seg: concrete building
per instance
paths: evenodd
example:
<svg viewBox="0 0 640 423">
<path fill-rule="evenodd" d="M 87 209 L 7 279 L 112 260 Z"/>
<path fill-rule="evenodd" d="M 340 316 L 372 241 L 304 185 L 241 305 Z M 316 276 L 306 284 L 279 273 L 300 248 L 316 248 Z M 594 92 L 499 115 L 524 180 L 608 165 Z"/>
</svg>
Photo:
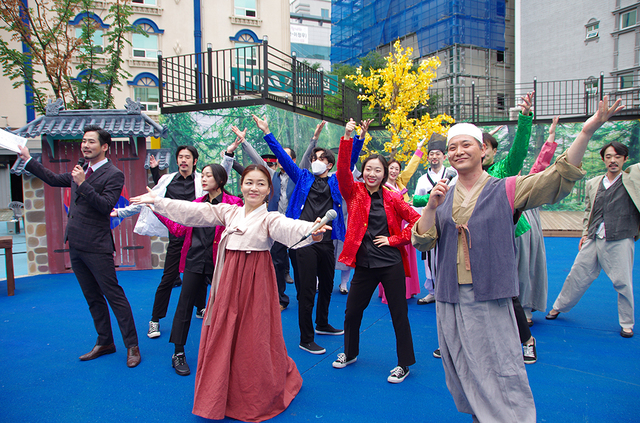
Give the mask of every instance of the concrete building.
<svg viewBox="0 0 640 423">
<path fill-rule="evenodd" d="M 525 82 L 532 81 L 534 77 L 546 81 L 599 77 L 601 71 L 607 76 L 620 76 L 627 82 L 627 74 L 637 75 L 639 63 L 638 58 L 640 47 L 640 27 L 637 20 L 637 10 L 640 6 L 640 0 L 588 0 L 555 2 L 551 8 L 544 0 L 516 0 L 516 69 L 516 82 Z"/>
<path fill-rule="evenodd" d="M 160 50 L 165 57 L 205 51 L 209 43 L 214 50 L 225 49 L 261 43 L 267 35 L 271 46 L 285 52 L 290 52 L 289 5 L 288 0 L 225 0 L 215 1 L 189 0 L 132 0 L 134 15 L 130 18 L 130 22 L 143 28 L 147 32 L 148 38 L 138 34 L 129 34 L 132 45 L 126 46 L 123 67 L 132 75 L 115 95 L 115 105 L 120 108 L 124 106 L 127 97 L 134 99 L 140 98 L 148 114 L 153 116 L 159 114 L 158 103 L 157 55 Z M 28 112 L 24 87 L 13 89 L 7 77 L 0 77 L 0 91 L 7 96 L 0 104 L 0 127 L 19 128 L 28 122 Z M 82 19 L 93 19 L 102 27 L 94 38 L 98 47 L 109 41 L 103 35 L 111 22 L 105 19 L 112 0 L 95 0 L 91 16 L 79 12 L 69 23 L 69 31 L 75 34 Z M 34 7 L 33 1 L 25 0 L 30 7 Z M 9 39 L 9 34 L 0 34 L 5 39 Z M 20 44 L 16 42 L 15 49 L 21 49 Z M 79 77 L 75 68 L 73 77 Z"/>
<path fill-rule="evenodd" d="M 311 65 L 317 64 L 328 72 L 331 68 L 331 62 L 330 58 L 331 48 L 331 0 L 293 0 L 290 6 L 291 52 L 296 54 L 298 60 L 307 62 Z"/>
<path fill-rule="evenodd" d="M 640 74 L 640 25 L 638 19 L 640 0 L 589 0 L 554 2 L 552 7 L 544 0 L 516 0 L 516 83 L 528 84 L 536 78 L 540 81 L 553 81 L 570 80 L 563 89 L 559 84 L 544 83 L 540 88 L 559 100 L 553 110 L 570 110 L 586 97 L 594 97 L 589 103 L 595 103 L 600 93 L 623 99 L 628 109 L 639 106 L 638 93 Z M 578 114 L 583 110 L 575 109 L 573 113 Z M 541 109 L 539 115 L 545 115 L 545 110 Z"/>
<path fill-rule="evenodd" d="M 375 0 L 368 2 L 338 0 L 333 3 L 332 14 L 332 64 L 341 63 L 358 65 L 358 58 L 363 57 L 370 51 L 377 50 L 384 55 L 390 52 L 395 41 L 400 39 L 404 48 L 412 47 L 415 59 L 437 55 L 442 62 L 433 89 L 439 104 L 438 112 L 446 112 L 458 120 L 474 113 L 484 118 L 507 119 L 513 90 L 514 76 L 514 49 L 513 0 L 430 0 L 424 1 L 402 0 Z M 473 104 L 478 102 L 476 95 L 483 97 L 479 104 Z"/>
<path fill-rule="evenodd" d="M 287 53 L 291 52 L 289 23 L 290 17 L 289 0 L 132 0 L 134 14 L 130 19 L 131 23 L 141 27 L 147 32 L 148 38 L 138 34 L 129 34 L 130 45 L 125 47 L 123 68 L 132 75 L 118 90 L 114 90 L 116 108 L 124 107 L 126 98 L 140 99 L 147 114 L 156 120 L 159 112 L 158 69 L 157 55 L 160 50 L 165 57 L 206 51 L 208 44 L 215 50 L 260 44 L 268 35 L 269 45 Z M 14 89 L 8 77 L 0 76 L 0 90 L 4 100 L 0 103 L 0 127 L 12 129 L 19 128 L 35 118 L 35 111 L 27 103 L 24 86 Z M 78 13 L 68 22 L 68 32 L 76 34 L 83 19 L 93 19 L 101 26 L 94 38 L 97 48 L 103 47 L 108 41 L 104 35 L 110 24 L 107 18 L 108 10 L 113 0 L 94 0 L 92 14 Z M 15 180 L 16 189 L 11 189 L 11 194 L 7 194 L 10 183 L 8 170 L 15 159 L 15 153 L 0 149 L 0 209 L 12 199 L 21 201 L 20 182 Z M 74 68 L 79 62 L 77 58 L 73 60 L 72 76 L 76 78 L 83 76 Z M 28 144 L 35 151 L 39 151 L 39 140 Z M 35 8 L 35 0 L 24 0 L 28 7 Z M 0 33 L 3 40 L 11 40 L 11 34 Z M 23 48 L 19 42 L 11 41 L 17 51 Z M 101 56 L 100 60 L 104 63 L 106 58 Z M 240 50 L 249 53 L 252 49 Z M 251 61 L 250 56 L 242 60 Z"/>
</svg>

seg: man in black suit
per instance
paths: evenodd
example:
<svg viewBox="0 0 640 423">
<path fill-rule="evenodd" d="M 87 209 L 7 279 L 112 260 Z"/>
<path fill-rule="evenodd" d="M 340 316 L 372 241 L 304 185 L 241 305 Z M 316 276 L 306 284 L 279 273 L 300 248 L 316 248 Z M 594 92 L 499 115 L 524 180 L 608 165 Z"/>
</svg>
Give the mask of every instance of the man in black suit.
<svg viewBox="0 0 640 423">
<path fill-rule="evenodd" d="M 85 126 L 81 147 L 84 158 L 88 163 L 85 169 L 77 164 L 71 172 L 58 175 L 47 169 L 36 160 L 32 160 L 27 147 L 20 147 L 19 157 L 27 162 L 24 168 L 52 187 L 71 187 L 71 199 L 65 237 L 68 241 L 71 264 L 89 307 L 98 336 L 96 344 L 90 352 L 79 357 L 81 361 L 85 361 L 94 359 L 106 354 L 116 353 L 107 301 L 117 319 L 127 352 L 127 367 L 135 367 L 141 362 L 137 334 L 130 305 L 116 277 L 114 258 L 115 247 L 110 227 L 110 214 L 120 196 L 124 183 L 124 174 L 105 157 L 106 153 L 112 143 L 110 133 L 95 125 Z"/>
</svg>

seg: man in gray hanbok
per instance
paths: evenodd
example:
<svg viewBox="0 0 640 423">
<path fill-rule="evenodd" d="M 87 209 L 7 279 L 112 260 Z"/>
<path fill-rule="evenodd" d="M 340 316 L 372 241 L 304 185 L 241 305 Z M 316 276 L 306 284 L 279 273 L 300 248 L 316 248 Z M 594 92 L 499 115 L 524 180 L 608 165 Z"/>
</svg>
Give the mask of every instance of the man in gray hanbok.
<svg viewBox="0 0 640 423">
<path fill-rule="evenodd" d="M 511 298 L 518 295 L 514 232 L 514 213 L 558 201 L 568 195 L 577 180 L 585 175 L 579 167 L 590 138 L 597 129 L 622 107 L 618 99 L 610 109 L 607 96 L 600 103 L 597 113 L 588 120 L 570 148 L 542 173 L 496 180 L 481 169 L 485 150 L 480 129 L 470 124 L 456 124 L 449 131 L 447 152 L 450 163 L 458 172 L 458 183 L 451 189 L 441 180 L 434 189 L 420 219 L 413 228 L 412 241 L 416 248 L 425 251 L 437 245 L 439 250 L 435 292 L 438 335 L 447 385 L 460 412 L 469 413 L 478 422 L 536 422 L 536 410 L 524 365 Z"/>
</svg>

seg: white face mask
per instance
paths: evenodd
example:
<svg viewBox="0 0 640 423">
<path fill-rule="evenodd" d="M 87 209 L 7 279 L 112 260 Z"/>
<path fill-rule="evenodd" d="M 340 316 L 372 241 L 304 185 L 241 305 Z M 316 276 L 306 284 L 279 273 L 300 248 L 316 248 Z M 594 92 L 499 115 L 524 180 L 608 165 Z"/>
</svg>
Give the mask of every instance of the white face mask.
<svg viewBox="0 0 640 423">
<path fill-rule="evenodd" d="M 323 174 L 327 169 L 327 165 L 323 162 L 319 160 L 317 160 L 311 163 L 311 170 L 313 174 L 317 176 Z"/>
</svg>

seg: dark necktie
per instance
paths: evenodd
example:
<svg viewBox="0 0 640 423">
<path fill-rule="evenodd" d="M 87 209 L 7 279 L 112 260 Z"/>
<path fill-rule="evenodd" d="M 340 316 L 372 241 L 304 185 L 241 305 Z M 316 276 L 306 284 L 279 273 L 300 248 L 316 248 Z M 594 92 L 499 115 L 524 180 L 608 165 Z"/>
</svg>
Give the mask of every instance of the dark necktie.
<svg viewBox="0 0 640 423">
<path fill-rule="evenodd" d="M 86 173 L 85 178 L 86 179 L 87 179 L 91 176 L 93 172 L 93 168 L 91 167 L 89 167 Z"/>
</svg>

